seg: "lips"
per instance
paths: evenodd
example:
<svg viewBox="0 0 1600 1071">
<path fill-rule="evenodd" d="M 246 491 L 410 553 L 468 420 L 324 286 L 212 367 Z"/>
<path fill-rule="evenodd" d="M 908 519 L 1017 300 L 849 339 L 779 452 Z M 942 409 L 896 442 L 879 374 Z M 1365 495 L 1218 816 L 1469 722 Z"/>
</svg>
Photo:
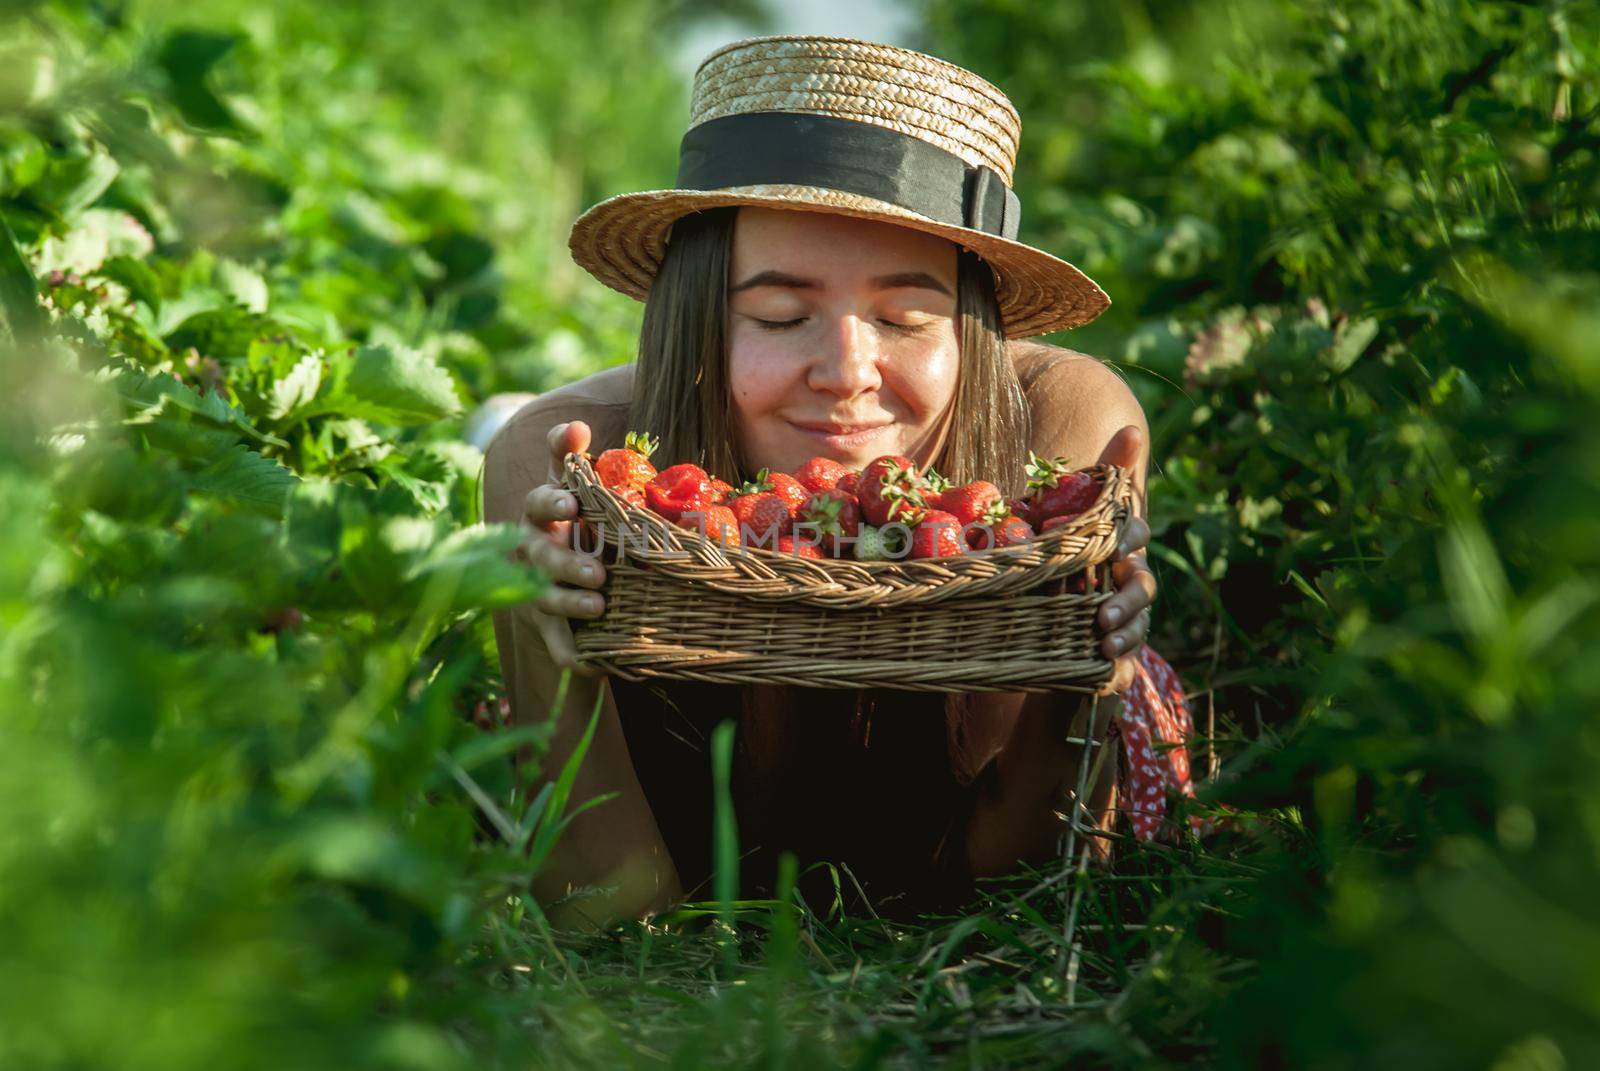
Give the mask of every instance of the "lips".
<svg viewBox="0 0 1600 1071">
<path fill-rule="evenodd" d="M 823 435 L 845 437 L 876 431 L 888 426 L 890 421 L 860 423 L 825 421 L 800 421 L 790 420 L 791 424 L 800 429 Z"/>
</svg>

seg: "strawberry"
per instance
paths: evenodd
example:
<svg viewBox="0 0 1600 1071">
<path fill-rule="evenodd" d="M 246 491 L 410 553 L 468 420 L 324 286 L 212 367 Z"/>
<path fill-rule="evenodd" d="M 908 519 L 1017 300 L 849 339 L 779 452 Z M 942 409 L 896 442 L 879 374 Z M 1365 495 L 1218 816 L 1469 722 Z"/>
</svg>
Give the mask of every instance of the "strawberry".
<svg viewBox="0 0 1600 1071">
<path fill-rule="evenodd" d="M 644 509 L 648 508 L 643 492 L 633 487 L 618 491 L 619 496 L 629 505 L 635 508 Z"/>
<path fill-rule="evenodd" d="M 785 472 L 762 469 L 757 474 L 756 483 L 765 486 L 761 489 L 769 490 L 785 502 L 792 517 L 796 515 L 811 493 L 797 478 Z"/>
<path fill-rule="evenodd" d="M 1007 499 L 1007 505 L 1011 514 L 1025 521 L 1031 526 L 1035 525 L 1035 520 L 1032 502 L 1026 498 Z"/>
<path fill-rule="evenodd" d="M 803 463 L 795 470 L 793 475 L 809 492 L 816 493 L 832 489 L 848 471 L 844 465 L 834 459 L 818 456 L 810 459 Z"/>
<path fill-rule="evenodd" d="M 717 477 L 711 477 L 710 480 L 713 490 L 715 504 L 726 504 L 734 490 L 731 484 Z"/>
<path fill-rule="evenodd" d="M 849 471 L 841 476 L 836 484 L 836 488 L 853 496 L 857 495 L 860 478 L 860 473 Z"/>
<path fill-rule="evenodd" d="M 821 537 L 821 544 L 834 557 L 841 556 L 841 540 L 857 536 L 861 522 L 859 504 L 852 496 L 834 488 L 814 493 L 801 508 L 795 524 L 814 527 Z"/>
<path fill-rule="evenodd" d="M 977 522 L 985 527 L 972 527 L 966 529 L 968 547 L 974 550 L 985 550 L 1018 544 L 1032 538 L 1035 533 L 1027 522 L 1013 513 L 1010 506 L 997 498 L 984 511 Z"/>
<path fill-rule="evenodd" d="M 876 526 L 881 526 L 893 520 L 914 524 L 927 509 L 922 490 L 923 485 L 913 462 L 902 456 L 887 455 L 871 461 L 862 472 L 857 493 L 864 519 Z"/>
<path fill-rule="evenodd" d="M 1064 526 L 1076 518 L 1076 514 L 1062 515 L 1047 518 L 1039 530 L 1040 535 L 1046 532 Z"/>
<path fill-rule="evenodd" d="M 648 507 L 669 521 L 678 524 L 684 512 L 704 512 L 713 502 L 714 495 L 709 479 L 703 470 L 693 464 L 679 464 L 662 471 L 643 488 Z"/>
<path fill-rule="evenodd" d="M 1034 538 L 1036 533 L 1026 520 L 1008 513 L 1006 517 L 993 526 L 996 548 L 1022 544 Z"/>
<path fill-rule="evenodd" d="M 897 560 L 905 556 L 907 548 L 902 527 L 880 528 L 863 524 L 860 528 L 855 548 L 857 560 L 868 561 Z"/>
<path fill-rule="evenodd" d="M 729 547 L 738 547 L 742 545 L 738 520 L 731 508 L 721 505 L 713 504 L 708 506 L 700 517 L 692 519 L 698 522 L 690 526 L 697 528 L 708 538 Z M 682 524 L 692 518 L 685 518 Z"/>
<path fill-rule="evenodd" d="M 596 461 L 594 468 L 603 486 L 618 492 L 629 490 L 642 491 L 645 484 L 657 476 L 657 471 L 649 459 L 659 442 L 642 433 L 628 432 L 625 437 L 625 447 L 604 451 Z"/>
<path fill-rule="evenodd" d="M 792 514 L 783 499 L 771 491 L 759 489 L 761 485 L 748 483 L 730 499 L 728 504 L 738 522 L 754 543 L 767 543 L 774 537 L 789 534 L 792 524 Z"/>
<path fill-rule="evenodd" d="M 1088 472 L 1076 472 L 1062 478 L 1058 486 L 1046 490 L 1038 497 L 1034 512 L 1048 524 L 1049 520 L 1065 517 L 1076 517 L 1094 504 L 1100 496 L 1100 488 Z"/>
<path fill-rule="evenodd" d="M 911 558 L 928 558 L 957 556 L 966 553 L 966 547 L 961 538 L 961 526 L 953 514 L 939 510 L 928 510 L 913 530 L 910 553 Z"/>
<path fill-rule="evenodd" d="M 1042 523 L 1051 518 L 1063 516 L 1075 516 L 1087 509 L 1098 499 L 1100 489 L 1087 470 L 1072 470 L 1066 458 L 1042 459 L 1031 453 L 1028 471 L 1029 498 L 1032 505 L 1032 522 L 1043 532 Z"/>
<path fill-rule="evenodd" d="M 780 537 L 777 542 L 777 552 L 804 558 L 823 560 L 824 556 L 819 547 L 812 545 L 808 542 L 799 540 L 792 536 L 785 535 Z"/>
<path fill-rule="evenodd" d="M 682 463 L 661 470 L 652 482 L 660 482 L 664 484 L 671 484 L 684 477 L 693 477 L 706 482 L 709 486 L 711 478 L 700 466 L 690 463 Z"/>
<path fill-rule="evenodd" d="M 930 497 L 929 502 L 935 508 L 953 514 L 963 525 L 982 522 L 990 509 L 1002 501 L 1002 493 L 991 483 L 979 480 L 962 486 L 948 489 L 934 497 Z"/>
</svg>

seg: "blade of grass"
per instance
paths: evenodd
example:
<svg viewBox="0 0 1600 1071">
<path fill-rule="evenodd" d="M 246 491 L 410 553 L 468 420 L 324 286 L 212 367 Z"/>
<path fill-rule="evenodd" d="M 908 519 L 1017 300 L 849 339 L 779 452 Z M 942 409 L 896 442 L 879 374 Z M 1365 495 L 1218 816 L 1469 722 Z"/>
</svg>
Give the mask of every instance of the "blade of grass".
<svg viewBox="0 0 1600 1071">
<path fill-rule="evenodd" d="M 736 724 L 733 720 L 723 720 L 714 730 L 711 738 L 714 788 L 713 842 L 714 856 L 714 898 L 718 905 L 719 914 L 729 933 L 723 934 L 730 964 L 736 960 L 736 946 L 732 938 L 734 923 L 734 905 L 739 889 L 738 841 L 736 820 L 731 793 L 731 766 Z"/>
<path fill-rule="evenodd" d="M 583 736 L 567 759 L 543 810 L 530 854 L 530 865 L 536 871 L 552 849 L 560 833 L 571 819 L 589 807 L 613 797 L 615 793 L 588 801 L 570 816 L 562 817 L 580 766 L 590 745 L 598 723 L 603 704 L 604 690 L 597 692 L 595 703 Z"/>
</svg>

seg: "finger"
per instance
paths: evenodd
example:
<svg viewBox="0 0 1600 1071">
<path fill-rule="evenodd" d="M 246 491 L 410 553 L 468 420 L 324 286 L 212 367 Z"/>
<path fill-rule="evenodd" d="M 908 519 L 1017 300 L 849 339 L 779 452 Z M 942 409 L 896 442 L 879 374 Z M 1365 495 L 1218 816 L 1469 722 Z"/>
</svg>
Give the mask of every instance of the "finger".
<svg viewBox="0 0 1600 1071">
<path fill-rule="evenodd" d="M 577 650 L 572 632 L 563 619 L 540 616 L 539 631 L 551 661 L 559 668 L 582 672 L 577 661 Z"/>
<path fill-rule="evenodd" d="M 1139 550 L 1148 546 L 1151 533 L 1148 525 L 1142 518 L 1134 516 L 1127 523 L 1116 551 L 1116 558 L 1120 560 Z"/>
<path fill-rule="evenodd" d="M 1131 552 L 1128 556 L 1115 560 L 1112 565 L 1112 574 L 1115 581 L 1120 585 L 1128 582 L 1134 573 L 1139 571 L 1150 572 L 1147 554 L 1143 549 L 1138 549 Z"/>
<path fill-rule="evenodd" d="M 532 524 L 543 528 L 549 525 L 577 517 L 579 504 L 576 496 L 555 484 L 545 484 L 534 488 L 526 497 L 524 507 L 524 516 Z"/>
<path fill-rule="evenodd" d="M 1135 659 L 1131 656 L 1115 658 L 1113 665 L 1113 674 L 1105 687 L 1112 692 L 1124 692 L 1133 683 L 1136 673 Z"/>
<path fill-rule="evenodd" d="M 551 585 L 534 601 L 539 610 L 547 615 L 590 621 L 603 615 L 605 604 L 604 596 L 598 593 L 570 588 L 559 585 Z"/>
<path fill-rule="evenodd" d="M 1134 654 L 1147 638 L 1148 626 L 1147 615 L 1140 613 L 1127 626 L 1110 633 L 1102 639 L 1101 649 L 1105 657 L 1112 658 Z"/>
<path fill-rule="evenodd" d="M 1101 606 L 1096 620 L 1101 627 L 1108 630 L 1126 624 L 1137 614 L 1154 603 L 1157 592 L 1157 586 L 1153 575 L 1147 570 L 1138 570 Z"/>
<path fill-rule="evenodd" d="M 1135 425 L 1127 425 L 1114 434 L 1102 451 L 1096 463 L 1131 468 L 1135 468 L 1145 448 L 1145 435 L 1142 429 Z"/>
<path fill-rule="evenodd" d="M 547 536 L 535 535 L 528 552 L 529 557 L 547 577 L 558 584 L 588 589 L 597 589 L 603 585 L 605 580 L 604 566 L 597 558 L 574 551 L 570 547 Z"/>
<path fill-rule="evenodd" d="M 592 433 L 588 425 L 580 420 L 555 425 L 551 428 L 548 437 L 548 444 L 551 452 L 549 474 L 549 482 L 559 483 L 564 473 L 564 463 L 567 453 L 587 451 L 591 441 Z"/>
</svg>

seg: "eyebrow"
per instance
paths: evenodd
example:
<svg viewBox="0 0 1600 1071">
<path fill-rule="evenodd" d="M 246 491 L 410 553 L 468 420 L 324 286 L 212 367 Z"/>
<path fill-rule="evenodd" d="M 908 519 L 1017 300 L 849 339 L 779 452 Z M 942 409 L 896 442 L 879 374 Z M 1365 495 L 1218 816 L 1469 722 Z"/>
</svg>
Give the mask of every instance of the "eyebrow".
<svg viewBox="0 0 1600 1071">
<path fill-rule="evenodd" d="M 817 280 L 793 275 L 775 270 L 764 270 L 731 287 L 728 293 L 732 294 L 755 288 L 767 286 L 799 290 L 816 290 L 822 287 Z M 928 273 L 919 271 L 895 273 L 876 277 L 869 281 L 873 289 L 882 290 L 900 288 L 926 288 L 948 296 L 953 296 L 951 290 L 941 281 Z"/>
</svg>

